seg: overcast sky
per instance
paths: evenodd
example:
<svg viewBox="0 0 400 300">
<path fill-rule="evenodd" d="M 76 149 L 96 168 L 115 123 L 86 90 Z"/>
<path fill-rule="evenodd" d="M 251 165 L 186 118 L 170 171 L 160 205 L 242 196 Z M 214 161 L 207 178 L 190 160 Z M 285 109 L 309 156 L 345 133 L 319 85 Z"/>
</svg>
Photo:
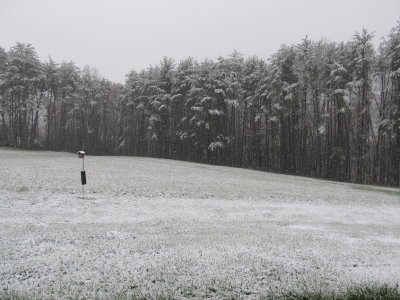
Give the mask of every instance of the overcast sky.
<svg viewBox="0 0 400 300">
<path fill-rule="evenodd" d="M 395 26 L 400 17 L 400 0 L 394 0 L 296 0 L 108 0 L 0 0 L 0 46 L 7 50 L 18 42 L 32 43 L 43 62 L 50 57 L 57 62 L 73 60 L 80 67 L 87 65 L 97 68 L 103 76 L 115 82 L 124 82 L 126 74 L 133 69 L 138 71 L 149 66 L 157 64 L 164 55 L 172 57 L 177 61 L 190 56 L 200 60 L 207 58 L 214 59 L 220 56 L 227 56 L 235 49 L 247 56 L 256 55 L 266 59 L 284 43 L 289 44 L 298 42 L 307 35 L 314 40 L 325 38 L 331 41 L 348 41 L 356 31 L 364 28 L 375 32 L 375 45 Z"/>
</svg>

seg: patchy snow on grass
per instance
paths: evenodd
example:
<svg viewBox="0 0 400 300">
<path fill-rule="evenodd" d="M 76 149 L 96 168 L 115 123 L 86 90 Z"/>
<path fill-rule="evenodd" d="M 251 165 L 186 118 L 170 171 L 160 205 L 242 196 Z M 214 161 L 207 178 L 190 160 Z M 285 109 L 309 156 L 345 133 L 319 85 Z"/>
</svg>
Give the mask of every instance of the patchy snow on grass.
<svg viewBox="0 0 400 300">
<path fill-rule="evenodd" d="M 360 188 L 356 185 L 241 169 L 168 160 L 132 157 L 86 157 L 85 163 L 88 179 L 85 198 L 81 199 L 80 170 L 82 161 L 72 154 L 55 152 L 0 149 L 0 296 L 17 295 L 28 298 L 52 299 L 91 298 L 101 299 L 126 298 L 137 295 L 152 298 L 163 296 L 177 299 L 192 298 L 219 298 L 238 297 L 250 299 L 288 291 L 308 289 L 339 290 L 352 284 L 373 282 L 394 284 L 400 282 L 400 198 L 397 189 L 376 189 Z"/>
</svg>

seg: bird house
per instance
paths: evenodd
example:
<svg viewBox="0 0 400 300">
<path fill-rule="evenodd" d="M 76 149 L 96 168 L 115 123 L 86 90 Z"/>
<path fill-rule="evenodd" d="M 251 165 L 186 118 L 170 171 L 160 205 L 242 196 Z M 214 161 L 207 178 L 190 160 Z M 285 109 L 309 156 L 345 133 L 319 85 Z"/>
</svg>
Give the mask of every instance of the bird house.
<svg viewBox="0 0 400 300">
<path fill-rule="evenodd" d="M 84 158 L 85 154 L 85 152 L 83 151 L 78 151 L 77 153 L 79 157 L 80 158 Z"/>
</svg>

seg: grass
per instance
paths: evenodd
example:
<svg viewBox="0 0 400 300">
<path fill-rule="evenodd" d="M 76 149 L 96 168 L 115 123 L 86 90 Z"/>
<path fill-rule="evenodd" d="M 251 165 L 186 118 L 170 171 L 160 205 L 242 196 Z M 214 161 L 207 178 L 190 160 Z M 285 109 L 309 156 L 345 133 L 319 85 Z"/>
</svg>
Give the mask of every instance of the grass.
<svg viewBox="0 0 400 300">
<path fill-rule="evenodd" d="M 343 292 L 315 291 L 288 292 L 278 295 L 271 295 L 264 297 L 261 296 L 260 299 L 271 300 L 400 300 L 400 290 L 398 286 L 383 285 L 371 284 L 372 285 L 353 286 L 349 287 Z M 176 298 L 172 295 L 165 294 L 157 295 L 148 295 L 140 293 L 132 295 L 119 294 L 109 299 L 116 300 L 171 300 Z M 5 300 L 15 300 L 40 299 L 40 297 L 36 298 L 31 295 L 30 297 L 18 295 L 17 293 L 14 292 L 10 293 L 0 294 L 0 299 Z M 247 295 L 233 295 L 231 296 L 223 297 L 223 299 L 243 299 Z M 213 299 L 212 295 L 208 295 L 208 298 Z"/>
<path fill-rule="evenodd" d="M 374 285 L 366 286 L 367 285 L 350 287 L 342 293 L 340 293 L 321 291 L 290 292 L 276 297 L 272 297 L 273 300 L 400 300 L 400 291 L 398 286 L 381 285 L 377 285 L 373 284 Z"/>
<path fill-rule="evenodd" d="M 29 188 L 25 186 L 22 186 L 16 189 L 17 192 L 25 193 L 23 192 L 28 192 L 29 190 Z"/>
<path fill-rule="evenodd" d="M 393 190 L 381 188 L 375 187 L 374 186 L 354 185 L 353 188 L 361 190 L 376 192 L 383 193 L 390 195 L 396 196 L 400 196 L 400 191 Z"/>
<path fill-rule="evenodd" d="M 82 163 L 75 155 L 67 153 L 36 151 L 17 151 L 0 149 L 0 299 L 188 299 L 263 299 L 270 300 L 293 299 L 400 299 L 396 283 L 400 282 L 400 212 L 399 189 L 372 187 L 337 182 L 333 185 L 328 181 L 272 173 L 168 160 L 132 157 L 87 157 L 85 161 L 89 182 L 85 189 L 85 199 L 81 198 L 80 172 Z"/>
</svg>

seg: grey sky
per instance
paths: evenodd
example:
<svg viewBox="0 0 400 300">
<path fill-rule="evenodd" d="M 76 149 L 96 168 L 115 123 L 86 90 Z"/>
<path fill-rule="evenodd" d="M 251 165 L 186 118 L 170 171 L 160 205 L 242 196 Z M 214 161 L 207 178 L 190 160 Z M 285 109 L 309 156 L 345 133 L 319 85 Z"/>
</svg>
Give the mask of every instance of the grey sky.
<svg viewBox="0 0 400 300">
<path fill-rule="evenodd" d="M 400 16 L 400 0 L 371 1 L 367 0 L 263 0 L 130 0 L 0 0 L 0 46 L 7 50 L 17 42 L 32 43 L 42 60 L 47 60 L 49 55 L 57 62 L 72 60 L 79 66 L 89 65 L 96 68 L 107 78 L 116 82 L 124 82 L 125 75 L 132 69 L 139 70 L 158 63 L 164 54 L 178 60 L 191 56 L 199 60 L 229 55 L 235 48 L 246 56 L 257 55 L 263 58 L 267 58 L 278 49 L 282 43 L 298 43 L 306 34 L 315 41 L 324 38 L 333 41 L 345 41 L 350 39 L 355 32 L 365 28 L 376 33 L 375 44 L 395 26 Z"/>
</svg>

